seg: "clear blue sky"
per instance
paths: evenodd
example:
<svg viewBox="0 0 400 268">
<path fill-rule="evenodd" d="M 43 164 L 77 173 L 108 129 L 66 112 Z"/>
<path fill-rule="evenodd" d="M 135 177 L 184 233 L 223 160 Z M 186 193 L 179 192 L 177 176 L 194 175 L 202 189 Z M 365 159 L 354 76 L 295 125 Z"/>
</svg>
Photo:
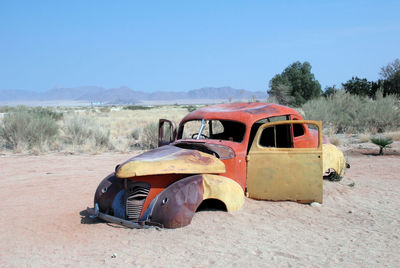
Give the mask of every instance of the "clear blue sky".
<svg viewBox="0 0 400 268">
<path fill-rule="evenodd" d="M 204 1 L 34 1 L 2 0 L 0 4 L 0 89 L 16 89 L 42 91 L 55 87 L 71 87 L 89 85 L 110 88 L 124 86 L 148 92 L 157 90 L 182 91 L 209 86 L 229 86 L 251 90 L 266 90 L 270 79 L 294 61 L 310 61 L 313 72 L 323 87 L 334 84 L 339 85 L 354 76 L 364 77 L 370 80 L 378 79 L 379 68 L 400 57 L 400 1 L 273 1 Z"/>
</svg>

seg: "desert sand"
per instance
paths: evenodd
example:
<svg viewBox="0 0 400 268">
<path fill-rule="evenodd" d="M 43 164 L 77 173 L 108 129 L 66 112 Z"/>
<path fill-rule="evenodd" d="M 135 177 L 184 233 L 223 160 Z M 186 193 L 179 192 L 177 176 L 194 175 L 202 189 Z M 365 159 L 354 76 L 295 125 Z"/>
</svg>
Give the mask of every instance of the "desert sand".
<svg viewBox="0 0 400 268">
<path fill-rule="evenodd" d="M 120 226 L 88 219 L 85 212 L 86 206 L 93 206 L 93 196 L 98 183 L 119 164 L 134 154 L 107 153 L 98 155 L 68 155 L 59 153 L 36 156 L 8 154 L 0 154 L 0 214 L 0 242 L 0 267 L 97 267 L 101 266 L 174 267 L 257 267 L 261 266 L 300 267 L 397 267 L 400 262 L 400 167 L 399 143 L 386 156 L 376 156 L 362 150 L 351 150 L 346 153 L 351 166 L 343 180 L 339 182 L 324 181 L 324 203 L 319 207 L 289 202 L 275 202 L 257 201 L 246 198 L 244 207 L 239 212 L 205 211 L 197 213 L 189 226 L 178 229 L 127 229 Z"/>
</svg>

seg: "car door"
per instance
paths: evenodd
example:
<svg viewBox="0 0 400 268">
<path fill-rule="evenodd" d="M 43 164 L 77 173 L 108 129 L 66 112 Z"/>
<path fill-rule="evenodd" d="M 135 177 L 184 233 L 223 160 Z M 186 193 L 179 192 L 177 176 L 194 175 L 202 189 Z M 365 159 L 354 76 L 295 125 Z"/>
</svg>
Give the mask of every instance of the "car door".
<svg viewBox="0 0 400 268">
<path fill-rule="evenodd" d="M 158 133 L 158 147 L 169 144 L 174 141 L 175 141 L 177 133 L 175 124 L 173 121 L 165 119 L 161 119 L 159 120 Z"/>
<path fill-rule="evenodd" d="M 303 120 L 292 120 L 262 124 L 259 128 L 249 151 L 247 159 L 247 192 L 248 196 L 255 199 L 280 201 L 287 200 L 305 203 L 317 202 L 322 203 L 323 184 L 322 153 L 322 122 Z M 318 145 L 314 148 L 293 148 L 293 140 L 291 128 L 291 124 L 305 124 L 318 130 Z"/>
</svg>

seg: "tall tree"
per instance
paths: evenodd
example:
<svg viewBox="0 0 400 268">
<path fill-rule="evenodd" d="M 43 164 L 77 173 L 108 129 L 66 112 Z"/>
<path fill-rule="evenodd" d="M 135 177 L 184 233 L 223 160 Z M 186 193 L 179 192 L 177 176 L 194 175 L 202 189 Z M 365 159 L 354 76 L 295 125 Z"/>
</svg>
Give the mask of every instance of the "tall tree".
<svg viewBox="0 0 400 268">
<path fill-rule="evenodd" d="M 334 86 L 329 86 L 325 87 L 325 90 L 323 94 L 324 97 L 329 97 L 334 95 L 340 90 L 336 88 L 336 85 L 332 85 Z"/>
<path fill-rule="evenodd" d="M 356 76 L 357 77 L 352 77 L 352 79 L 347 81 L 346 83 L 342 83 L 343 89 L 347 92 L 354 95 L 367 96 L 371 96 L 371 88 L 372 84 L 365 78 L 360 78 Z"/>
<path fill-rule="evenodd" d="M 398 58 L 394 60 L 394 61 L 383 67 L 381 67 L 381 72 L 379 73 L 383 79 L 388 80 L 389 80 L 395 77 L 400 71 L 400 61 Z"/>
<path fill-rule="evenodd" d="M 395 94 L 400 97 L 400 61 L 399 59 L 395 59 L 395 60 L 387 65 L 388 66 L 381 67 L 381 71 L 379 74 L 382 76 L 380 77 L 384 80 L 378 80 L 378 84 L 380 84 L 383 89 L 384 95 L 391 94 Z"/>
<path fill-rule="evenodd" d="M 292 88 L 289 86 L 285 84 L 278 84 L 277 86 L 273 88 L 268 92 L 270 96 L 273 96 L 278 103 L 282 105 L 291 105 L 294 101 L 294 99 L 292 95 L 291 94 Z"/>
<path fill-rule="evenodd" d="M 276 96 L 278 99 L 282 99 L 282 96 L 290 95 L 290 98 L 283 98 L 284 102 L 288 102 L 287 104 L 295 106 L 300 106 L 310 99 L 320 96 L 322 92 L 320 83 L 315 79 L 314 75 L 311 71 L 311 66 L 309 62 L 302 63 L 297 61 L 286 67 L 284 71 L 280 74 L 275 75 L 270 81 L 269 84 L 270 89 L 268 92 L 269 95 Z"/>
</svg>

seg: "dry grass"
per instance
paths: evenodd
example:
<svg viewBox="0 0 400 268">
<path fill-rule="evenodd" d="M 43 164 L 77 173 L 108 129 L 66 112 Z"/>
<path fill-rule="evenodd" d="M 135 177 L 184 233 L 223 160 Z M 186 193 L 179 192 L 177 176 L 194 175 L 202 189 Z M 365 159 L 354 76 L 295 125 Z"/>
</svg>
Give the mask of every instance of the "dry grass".
<svg viewBox="0 0 400 268">
<path fill-rule="evenodd" d="M 43 141 L 40 138 L 37 146 L 25 146 L 23 142 L 15 143 L 12 148 L 14 152 L 29 153 L 37 154 L 48 151 L 53 151 L 99 153 L 105 151 L 127 152 L 129 151 L 154 147 L 155 142 L 154 138 L 157 134 L 156 127 L 160 118 L 166 118 L 174 121 L 177 125 L 186 114 L 191 110 L 198 107 L 191 106 L 177 105 L 170 105 L 168 106 L 160 106 L 143 109 L 123 109 L 123 106 L 92 107 L 58 107 L 55 109 L 40 108 L 36 109 L 37 113 L 44 117 L 48 117 L 57 122 L 58 129 L 56 135 L 51 139 Z M 339 146 L 350 143 L 369 143 L 369 139 L 371 135 L 376 133 L 377 126 L 376 122 L 365 130 L 354 139 L 343 139 L 343 137 L 337 135 L 338 126 L 330 117 L 328 121 L 323 118 L 314 118 L 310 117 L 314 119 L 324 120 L 324 134 L 328 136 L 331 143 Z M 70 124 L 71 118 L 75 118 L 79 123 L 76 127 L 83 132 L 83 137 L 78 136 L 74 137 L 67 129 L 67 124 Z M 4 109 L 4 113 L 0 119 L 0 127 L 4 127 L 9 114 L 18 110 L 18 107 Z M 386 136 L 391 138 L 395 141 L 400 141 L 400 131 L 385 132 Z M 321 112 L 320 107 L 326 107 L 326 100 L 322 100 L 319 107 L 315 107 L 315 114 L 327 114 Z M 0 137 L 3 148 L 0 149 L 6 149 L 6 144 L 11 149 L 10 142 Z M 399 124 L 395 117 L 390 119 L 393 120 L 386 124 Z M 366 118 L 346 122 L 346 124 L 353 122 L 368 121 Z M 380 103 L 379 107 L 386 107 L 392 107 L 392 105 L 384 105 Z M 343 127 L 343 130 L 355 129 L 353 127 Z M 386 114 L 386 112 L 377 112 L 375 108 L 373 113 Z M 304 115 L 303 109 L 297 109 L 301 113 Z M 155 129 L 154 136 L 149 133 Z M 34 135 L 21 135 L 25 137 Z M 310 114 L 308 109 L 305 114 Z M 22 122 L 20 119 L 15 122 Z M 194 126 L 196 130 L 199 126 Z M 33 133 L 38 133 L 38 131 L 33 131 Z M 340 96 L 343 98 L 349 96 Z M 44 129 L 42 125 L 40 129 Z M 304 116 L 307 118 L 311 116 Z M 11 131 L 2 132 L 7 133 Z"/>
<path fill-rule="evenodd" d="M 148 135 L 143 131 L 148 128 L 149 124 L 158 125 L 159 118 L 166 118 L 171 120 L 178 124 L 180 121 L 188 112 L 187 108 L 183 106 L 162 106 L 149 109 L 142 109 L 134 110 L 124 109 L 121 107 L 113 107 L 106 109 L 104 107 L 71 109 L 63 112 L 67 114 L 65 118 L 76 116 L 87 118 L 101 130 L 105 130 L 109 131 L 109 139 L 114 151 L 125 152 L 129 151 L 133 149 L 148 147 L 140 145 L 140 142 L 145 140 L 147 144 Z M 80 151 L 93 152 L 97 152 L 98 150 L 96 144 L 90 144 L 90 143 L 80 147 Z M 150 144 L 154 144 L 153 140 Z"/>
<path fill-rule="evenodd" d="M 62 114 L 57 113 L 51 109 L 39 107 L 32 108 L 30 107 L 19 106 L 12 109 L 12 110 L 5 114 L 0 123 L 0 144 L 7 148 L 16 152 L 30 151 L 31 153 L 36 154 L 43 151 L 48 151 L 52 146 L 58 134 L 58 127 L 57 120 L 61 118 Z"/>
<path fill-rule="evenodd" d="M 330 143 L 336 146 L 340 146 L 342 143 L 341 139 L 335 136 L 330 136 L 329 139 Z"/>
<path fill-rule="evenodd" d="M 362 133 L 358 135 L 359 143 L 366 143 L 370 142 L 370 140 L 371 134 L 363 133 Z"/>
<path fill-rule="evenodd" d="M 394 141 L 400 141 L 400 131 L 395 131 L 397 132 L 388 132 L 384 135 L 389 138 L 390 138 Z"/>
<path fill-rule="evenodd" d="M 166 118 L 171 120 L 178 124 L 180 121 L 188 112 L 186 108 L 178 106 L 162 106 L 153 108 L 150 110 L 121 110 L 116 109 L 112 110 L 108 113 L 96 112 L 98 111 L 92 112 L 93 118 L 98 125 L 106 129 L 110 129 L 110 136 L 111 142 L 117 151 L 127 151 L 131 148 L 132 142 L 132 133 L 135 133 L 134 137 L 140 140 L 143 134 L 143 130 L 150 124 L 158 124 L 159 118 Z"/>
<path fill-rule="evenodd" d="M 5 112 L 0 119 L 0 149 L 6 150 L 11 149 L 15 152 L 37 154 L 48 151 L 60 151 L 78 153 L 99 153 L 105 151 L 111 151 L 126 152 L 133 149 L 150 148 L 155 146 L 157 135 L 157 126 L 160 118 L 166 118 L 171 120 L 178 124 L 187 113 L 189 109 L 193 109 L 196 107 L 180 106 L 166 106 L 152 107 L 144 109 L 140 107 L 137 109 L 125 109 L 121 106 L 93 107 L 63 107 L 51 108 L 6 107 Z M 46 118 L 45 123 L 54 121 L 55 129 L 52 133 L 51 145 L 46 138 L 43 142 L 42 134 L 38 142 L 33 143 L 32 138 L 43 132 L 45 129 L 41 123 L 39 130 L 36 130 L 23 120 L 13 120 L 14 125 L 9 123 L 10 119 L 18 116 L 23 113 L 27 115 L 23 119 L 28 118 L 33 113 L 27 114 L 29 110 L 34 110 L 35 114 L 39 114 L 41 118 Z M 31 136 L 29 143 L 24 140 Z M 154 135 L 149 135 L 149 131 L 154 131 Z M 24 134 L 31 129 L 30 134 Z M 37 122 L 30 119 L 29 122 Z"/>
</svg>

